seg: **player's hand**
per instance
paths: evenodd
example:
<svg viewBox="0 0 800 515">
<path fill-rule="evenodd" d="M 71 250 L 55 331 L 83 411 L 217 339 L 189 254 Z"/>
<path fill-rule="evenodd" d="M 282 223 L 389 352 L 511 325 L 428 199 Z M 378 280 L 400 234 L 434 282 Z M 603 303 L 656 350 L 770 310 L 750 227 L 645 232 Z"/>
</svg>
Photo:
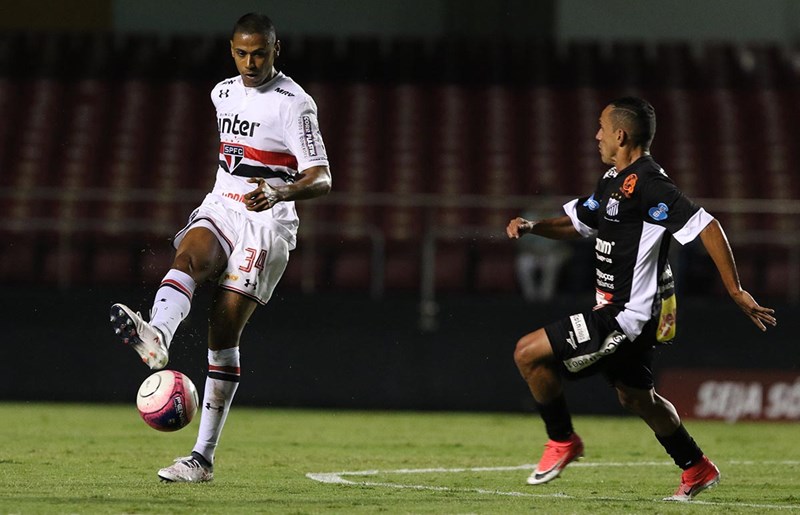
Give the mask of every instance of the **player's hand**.
<svg viewBox="0 0 800 515">
<path fill-rule="evenodd" d="M 258 184 L 257 188 L 249 192 L 244 196 L 246 208 L 251 211 L 261 211 L 270 209 L 276 204 L 282 200 L 280 193 L 277 189 L 268 184 L 264 178 L 249 178 L 247 182 Z"/>
<path fill-rule="evenodd" d="M 759 305 L 746 290 L 741 290 L 731 296 L 736 303 L 753 322 L 758 327 L 764 332 L 767 328 L 765 324 L 775 327 L 778 323 L 774 316 L 774 309 L 764 307 Z"/>
<path fill-rule="evenodd" d="M 508 225 L 506 229 L 507 234 L 510 239 L 517 239 L 521 236 L 530 232 L 534 225 L 534 222 L 529 221 L 522 218 L 518 217 L 511 220 Z"/>
</svg>

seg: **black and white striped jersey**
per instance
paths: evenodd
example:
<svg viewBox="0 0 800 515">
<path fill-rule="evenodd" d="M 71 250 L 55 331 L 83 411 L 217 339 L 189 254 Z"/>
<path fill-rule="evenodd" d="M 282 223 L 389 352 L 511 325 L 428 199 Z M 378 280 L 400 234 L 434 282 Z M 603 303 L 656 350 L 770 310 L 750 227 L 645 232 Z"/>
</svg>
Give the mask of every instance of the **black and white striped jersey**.
<svg viewBox="0 0 800 515">
<path fill-rule="evenodd" d="M 593 195 L 568 202 L 564 207 L 575 228 L 583 237 L 596 237 L 595 254 L 597 306 L 618 311 L 616 319 L 627 337 L 634 340 L 641 332 L 643 327 L 653 316 L 653 310 L 658 300 L 658 278 L 668 265 L 667 256 L 671 236 L 683 245 L 695 239 L 713 217 L 683 194 L 651 156 L 645 155 L 620 172 L 613 167 L 602 176 Z"/>
</svg>

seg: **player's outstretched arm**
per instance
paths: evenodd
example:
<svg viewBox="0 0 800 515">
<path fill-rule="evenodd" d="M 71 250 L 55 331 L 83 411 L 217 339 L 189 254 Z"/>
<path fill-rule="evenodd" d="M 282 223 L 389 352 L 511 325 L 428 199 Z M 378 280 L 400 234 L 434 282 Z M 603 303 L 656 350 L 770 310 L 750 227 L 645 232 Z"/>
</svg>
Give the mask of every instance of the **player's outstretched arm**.
<svg viewBox="0 0 800 515">
<path fill-rule="evenodd" d="M 530 221 L 520 217 L 511 220 L 507 226 L 506 230 L 507 234 L 510 239 L 517 239 L 526 234 L 533 234 L 553 239 L 559 240 L 580 238 L 580 234 L 575 229 L 570 218 L 564 214 L 564 216 L 553 218 L 534 221 Z"/>
<path fill-rule="evenodd" d="M 766 324 L 773 326 L 777 324 L 773 309 L 760 306 L 748 292 L 742 289 L 731 248 L 724 231 L 718 221 L 714 219 L 706 226 L 700 234 L 701 240 L 716 266 L 719 272 L 726 290 L 736 303 L 761 331 L 766 331 Z"/>
<path fill-rule="evenodd" d="M 256 188 L 245 195 L 247 209 L 253 211 L 263 211 L 271 208 L 280 201 L 289 201 L 310 199 L 325 195 L 331 191 L 331 175 L 328 166 L 316 166 L 307 169 L 298 175 L 299 179 L 294 182 L 278 187 L 271 186 L 262 178 L 250 178 L 247 182 L 258 184 Z"/>
</svg>

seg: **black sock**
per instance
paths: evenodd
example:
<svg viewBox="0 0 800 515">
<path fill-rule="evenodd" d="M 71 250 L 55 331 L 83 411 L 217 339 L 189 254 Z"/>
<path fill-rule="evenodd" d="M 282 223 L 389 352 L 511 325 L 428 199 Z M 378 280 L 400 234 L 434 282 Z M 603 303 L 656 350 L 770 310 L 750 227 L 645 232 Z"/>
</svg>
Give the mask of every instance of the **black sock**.
<svg viewBox="0 0 800 515">
<path fill-rule="evenodd" d="M 551 440 L 564 442 L 568 440 L 573 433 L 573 428 L 570 414 L 567 408 L 565 397 L 563 393 L 545 405 L 545 404 L 536 403 L 541 417 L 543 419 L 548 436 Z"/>
<path fill-rule="evenodd" d="M 195 451 L 191 451 L 191 455 L 205 467 L 209 469 L 213 469 L 213 465 L 201 454 Z"/>
<path fill-rule="evenodd" d="M 699 447 L 682 424 L 671 436 L 662 436 L 656 435 L 657 440 L 662 444 L 666 451 L 672 458 L 678 467 L 684 470 L 688 469 L 702 458 L 703 453 Z"/>
</svg>

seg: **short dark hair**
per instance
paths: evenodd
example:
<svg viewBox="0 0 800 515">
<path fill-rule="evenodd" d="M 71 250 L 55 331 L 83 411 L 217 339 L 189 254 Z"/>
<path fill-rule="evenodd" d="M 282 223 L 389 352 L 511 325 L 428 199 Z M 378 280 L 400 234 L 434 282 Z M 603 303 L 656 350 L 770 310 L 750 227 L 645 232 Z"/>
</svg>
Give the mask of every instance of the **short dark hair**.
<svg viewBox="0 0 800 515">
<path fill-rule="evenodd" d="M 258 13 L 251 12 L 244 15 L 237 20 L 233 27 L 231 40 L 236 33 L 249 34 L 263 34 L 266 38 L 268 43 L 274 43 L 277 39 L 276 29 L 273 22 L 268 16 Z"/>
<path fill-rule="evenodd" d="M 621 128 L 627 133 L 634 145 L 641 147 L 648 151 L 656 131 L 656 117 L 654 108 L 650 103 L 643 99 L 635 97 L 621 97 L 608 104 L 612 106 L 611 119 L 614 129 Z"/>
</svg>

